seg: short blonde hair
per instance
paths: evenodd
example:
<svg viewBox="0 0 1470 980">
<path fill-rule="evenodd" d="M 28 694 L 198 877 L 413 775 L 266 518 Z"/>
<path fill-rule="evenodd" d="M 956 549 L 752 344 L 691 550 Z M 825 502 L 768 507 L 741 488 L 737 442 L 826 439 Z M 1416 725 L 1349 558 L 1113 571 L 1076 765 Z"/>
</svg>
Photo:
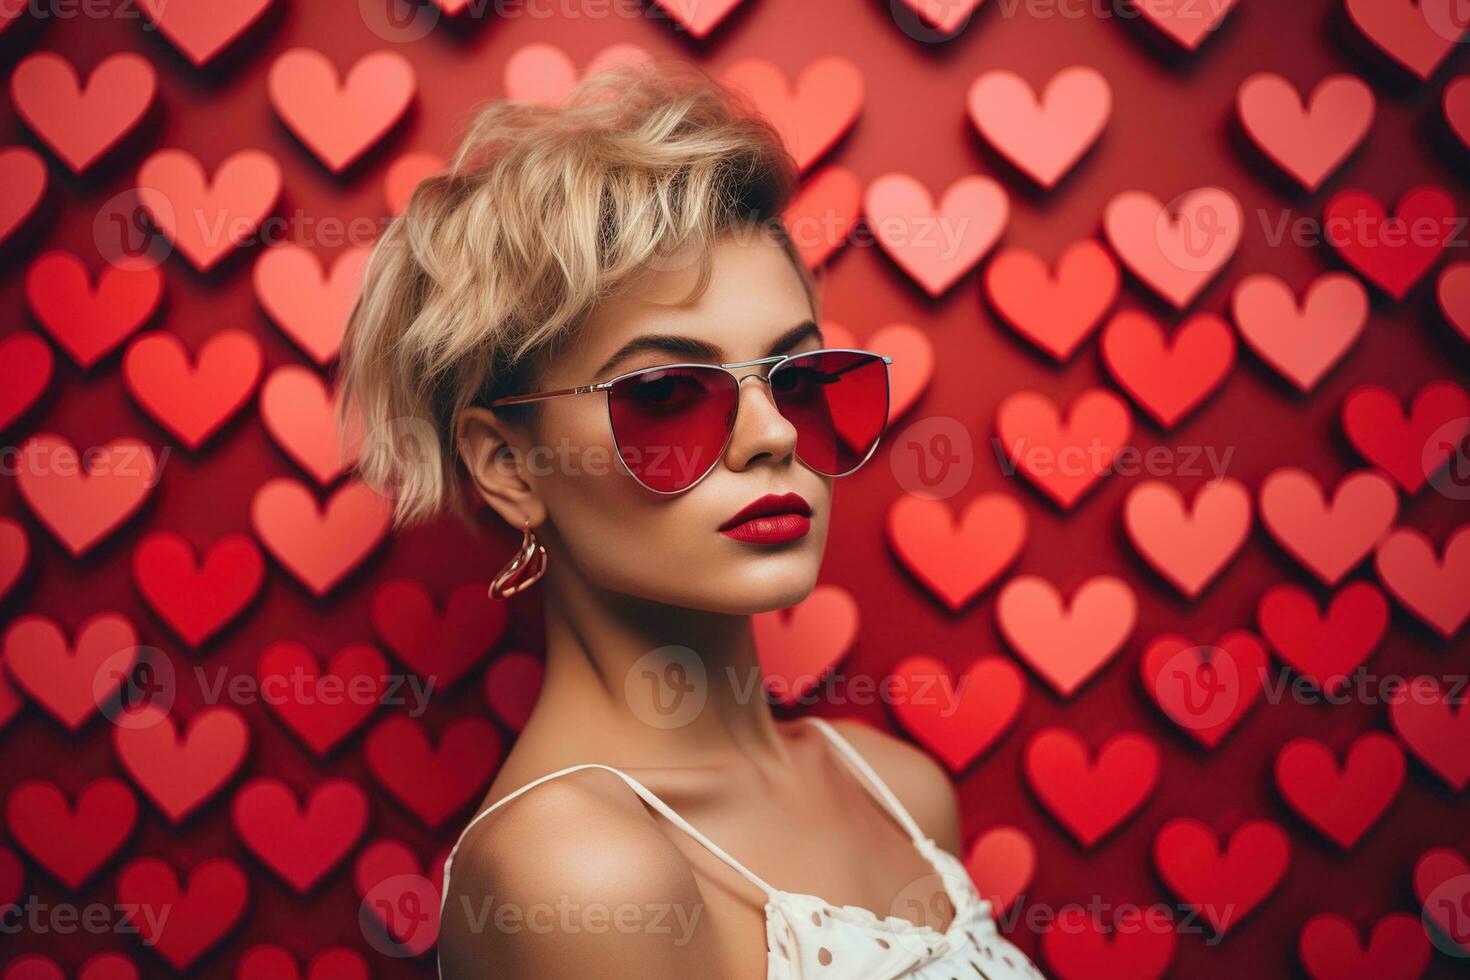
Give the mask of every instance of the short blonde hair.
<svg viewBox="0 0 1470 980">
<path fill-rule="evenodd" d="M 339 424 L 345 448 L 352 424 L 364 438 L 355 470 L 365 482 L 392 498 L 394 527 L 427 521 L 447 506 L 467 521 L 453 420 L 465 407 L 514 390 L 529 381 L 528 361 L 576 329 L 598 302 L 632 285 L 678 248 L 693 247 L 700 269 L 694 297 L 708 286 L 714 240 L 743 225 L 772 229 L 793 260 L 817 314 L 818 287 L 793 244 L 781 217 L 798 184 L 798 167 L 776 131 L 744 96 L 688 62 L 663 59 L 619 65 L 584 78 L 559 107 L 501 99 L 480 110 L 447 169 L 425 180 L 375 246 L 345 335 L 339 365 Z"/>
</svg>

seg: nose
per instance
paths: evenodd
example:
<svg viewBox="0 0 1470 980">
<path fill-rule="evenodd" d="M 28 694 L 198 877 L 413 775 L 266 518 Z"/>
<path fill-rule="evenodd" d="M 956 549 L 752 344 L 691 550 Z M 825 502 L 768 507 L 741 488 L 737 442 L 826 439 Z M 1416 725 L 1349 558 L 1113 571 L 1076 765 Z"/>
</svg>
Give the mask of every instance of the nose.
<svg viewBox="0 0 1470 980">
<path fill-rule="evenodd" d="M 767 378 L 752 373 L 741 379 L 739 384 L 740 392 L 734 428 L 725 455 L 725 463 L 731 470 L 742 471 L 765 460 L 781 461 L 793 457 L 797 439 L 796 429 L 779 411 L 774 401 Z"/>
</svg>

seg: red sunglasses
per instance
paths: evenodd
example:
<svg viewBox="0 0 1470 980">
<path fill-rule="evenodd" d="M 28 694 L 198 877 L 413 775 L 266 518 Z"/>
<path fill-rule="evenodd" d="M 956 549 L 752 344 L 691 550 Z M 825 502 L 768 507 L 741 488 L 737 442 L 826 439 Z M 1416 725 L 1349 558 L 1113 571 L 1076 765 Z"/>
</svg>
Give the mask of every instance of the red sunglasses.
<svg viewBox="0 0 1470 980">
<path fill-rule="evenodd" d="M 739 402 L 740 385 L 746 376 L 767 382 L 777 409 L 797 431 L 796 455 L 807 467 L 833 478 L 853 473 L 871 457 L 886 426 L 889 404 L 888 356 L 854 349 L 826 349 L 723 364 L 689 363 L 662 365 L 627 373 L 601 383 L 502 397 L 490 402 L 490 408 L 576 394 L 606 392 L 613 439 L 623 466 L 640 484 L 655 492 L 669 494 L 689 489 L 715 468 L 733 433 Z M 767 374 L 737 375 L 730 369 L 771 365 Z"/>
</svg>

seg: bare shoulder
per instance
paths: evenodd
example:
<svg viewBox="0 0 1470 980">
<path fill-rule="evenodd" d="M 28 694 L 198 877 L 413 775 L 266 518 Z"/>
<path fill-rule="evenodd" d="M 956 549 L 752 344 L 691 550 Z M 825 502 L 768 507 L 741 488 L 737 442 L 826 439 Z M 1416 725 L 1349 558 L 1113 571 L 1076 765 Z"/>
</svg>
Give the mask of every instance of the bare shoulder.
<svg viewBox="0 0 1470 980">
<path fill-rule="evenodd" d="M 847 739 L 887 784 L 924 831 L 946 850 L 957 852 L 960 845 L 958 802 L 953 785 L 947 772 L 927 753 L 910 743 L 862 722 L 853 720 L 834 720 L 830 723 Z"/>
<path fill-rule="evenodd" d="M 495 977 L 599 976 L 669 978 L 717 973 L 709 931 L 699 929 L 704 901 L 687 861 L 630 789 L 614 773 L 588 769 L 551 780 L 510 801 L 474 824 L 465 834 L 452 862 L 440 930 L 439 955 L 443 980 L 479 980 L 493 963 Z"/>
</svg>

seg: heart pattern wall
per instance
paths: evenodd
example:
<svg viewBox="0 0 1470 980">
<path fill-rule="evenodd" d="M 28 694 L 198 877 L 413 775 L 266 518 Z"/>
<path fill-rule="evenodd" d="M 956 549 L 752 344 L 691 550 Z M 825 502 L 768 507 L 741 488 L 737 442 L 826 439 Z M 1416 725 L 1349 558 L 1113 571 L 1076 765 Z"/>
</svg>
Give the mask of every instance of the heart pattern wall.
<svg viewBox="0 0 1470 980">
<path fill-rule="evenodd" d="M 761 617 L 758 638 L 783 710 L 853 716 L 907 735 L 952 771 L 964 810 L 965 860 L 1018 943 L 1057 977 L 1452 977 L 1470 963 L 1470 713 L 1460 705 L 1470 660 L 1470 235 L 1470 75 L 1452 0 L 1025 2 L 1021 0 L 748 0 L 559 4 L 549 18 L 474 0 L 147 0 L 99 5 L 0 3 L 0 62 L 9 85 L 0 143 L 0 421 L 7 473 L 0 483 L 0 789 L 0 898 L 33 916 L 0 950 L 0 977 L 430 977 L 440 862 L 533 703 L 541 671 L 536 597 L 492 606 L 483 589 L 515 541 L 488 519 L 472 548 L 454 523 L 389 536 L 382 501 L 344 476 L 331 417 L 334 355 L 373 234 L 449 149 L 470 107 L 492 96 L 554 100 L 597 65 L 655 54 L 690 58 L 749 92 L 781 129 L 804 173 L 789 220 L 826 282 L 828 334 L 894 354 L 895 429 L 872 466 L 842 484 L 822 585 L 797 611 Z M 92 911 L 99 928 L 68 927 L 56 910 Z M 170 904 L 163 924 L 124 911 Z M 900 694 L 863 696 L 862 677 Z"/>
</svg>

